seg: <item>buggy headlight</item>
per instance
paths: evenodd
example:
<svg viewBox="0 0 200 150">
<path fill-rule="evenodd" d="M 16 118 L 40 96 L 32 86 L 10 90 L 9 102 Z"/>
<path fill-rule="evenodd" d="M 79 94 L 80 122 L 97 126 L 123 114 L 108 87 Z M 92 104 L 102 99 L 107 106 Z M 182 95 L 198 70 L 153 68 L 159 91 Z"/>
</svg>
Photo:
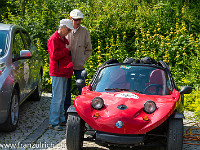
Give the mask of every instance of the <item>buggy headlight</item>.
<svg viewBox="0 0 200 150">
<path fill-rule="evenodd" d="M 145 102 L 144 107 L 144 112 L 148 114 L 149 114 L 153 113 L 156 109 L 157 108 L 155 102 L 151 100 L 149 100 Z"/>
<path fill-rule="evenodd" d="M 99 110 L 103 108 L 104 102 L 102 98 L 100 97 L 96 97 L 92 99 L 91 105 L 94 109 Z"/>
</svg>

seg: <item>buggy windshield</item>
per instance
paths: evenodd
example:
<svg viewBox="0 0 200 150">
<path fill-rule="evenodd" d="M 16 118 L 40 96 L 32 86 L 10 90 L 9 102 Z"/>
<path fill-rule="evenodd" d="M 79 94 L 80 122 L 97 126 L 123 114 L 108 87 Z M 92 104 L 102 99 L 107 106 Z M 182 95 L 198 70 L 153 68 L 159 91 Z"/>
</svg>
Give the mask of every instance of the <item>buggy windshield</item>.
<svg viewBox="0 0 200 150">
<path fill-rule="evenodd" d="M 165 72 L 161 69 L 156 68 L 147 66 L 136 66 L 121 65 L 117 66 L 113 66 L 107 67 L 101 70 L 97 77 L 96 77 L 94 82 L 92 84 L 92 89 L 93 91 L 102 92 L 107 92 L 126 91 L 135 92 L 150 95 L 169 95 L 170 93 L 170 83 L 168 78 Z"/>
<path fill-rule="evenodd" d="M 4 56 L 7 51 L 8 41 L 8 31 L 6 30 L 0 30 L 0 57 Z"/>
</svg>

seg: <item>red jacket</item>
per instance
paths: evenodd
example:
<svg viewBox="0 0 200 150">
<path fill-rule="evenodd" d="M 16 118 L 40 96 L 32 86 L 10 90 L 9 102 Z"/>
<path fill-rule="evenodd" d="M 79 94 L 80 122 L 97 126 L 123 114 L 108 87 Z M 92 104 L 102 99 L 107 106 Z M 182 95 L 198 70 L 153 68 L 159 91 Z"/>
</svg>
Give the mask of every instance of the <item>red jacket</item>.
<svg viewBox="0 0 200 150">
<path fill-rule="evenodd" d="M 71 78 L 71 77 L 73 73 L 73 69 L 72 58 L 69 54 L 69 51 L 67 47 L 66 49 L 66 44 L 69 45 L 69 43 L 67 39 L 65 37 L 63 41 L 62 37 L 58 34 L 58 31 L 57 31 L 49 38 L 47 46 L 48 46 L 48 51 L 50 58 L 49 70 L 49 74 L 50 76 L 63 77 Z"/>
</svg>

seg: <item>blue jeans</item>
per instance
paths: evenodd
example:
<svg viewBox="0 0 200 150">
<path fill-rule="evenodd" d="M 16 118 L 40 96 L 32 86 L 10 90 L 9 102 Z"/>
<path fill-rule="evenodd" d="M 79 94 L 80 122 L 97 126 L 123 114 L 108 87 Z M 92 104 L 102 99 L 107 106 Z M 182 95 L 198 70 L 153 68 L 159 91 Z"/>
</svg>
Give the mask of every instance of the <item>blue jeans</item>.
<svg viewBox="0 0 200 150">
<path fill-rule="evenodd" d="M 67 83 L 66 98 L 64 104 L 64 109 L 66 114 L 68 108 L 70 107 L 71 103 L 71 86 L 72 82 L 70 77 L 67 82 L 69 83 Z M 77 79 L 83 79 L 85 82 L 85 80 L 82 76 L 81 78 L 81 74 L 82 70 L 73 70 L 77 81 Z M 78 88 L 79 94 L 80 95 L 82 91 L 82 88 Z"/>
<path fill-rule="evenodd" d="M 51 76 L 52 86 L 52 98 L 50 107 L 49 124 L 56 125 L 57 125 L 61 122 L 66 122 L 65 117 L 63 113 L 64 107 L 64 101 L 66 96 L 67 84 L 68 78 L 64 77 L 59 77 Z"/>
</svg>

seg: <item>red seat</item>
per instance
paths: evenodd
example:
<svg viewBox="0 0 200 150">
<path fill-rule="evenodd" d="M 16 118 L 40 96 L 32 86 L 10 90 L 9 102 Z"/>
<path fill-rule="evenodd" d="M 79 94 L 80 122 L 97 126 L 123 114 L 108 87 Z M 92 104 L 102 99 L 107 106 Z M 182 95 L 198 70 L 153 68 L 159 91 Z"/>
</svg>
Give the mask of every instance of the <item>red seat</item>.
<svg viewBox="0 0 200 150">
<path fill-rule="evenodd" d="M 165 95 L 166 93 L 166 91 L 168 91 L 166 85 L 166 76 L 164 71 L 159 69 L 156 69 L 155 71 L 154 69 L 150 75 L 149 83 L 148 83 L 146 87 L 151 85 L 153 84 L 155 84 L 161 87 L 152 86 L 147 89 L 148 92 L 151 93 L 155 93 L 158 87 L 159 89 L 157 94 L 160 95 Z"/>
</svg>

